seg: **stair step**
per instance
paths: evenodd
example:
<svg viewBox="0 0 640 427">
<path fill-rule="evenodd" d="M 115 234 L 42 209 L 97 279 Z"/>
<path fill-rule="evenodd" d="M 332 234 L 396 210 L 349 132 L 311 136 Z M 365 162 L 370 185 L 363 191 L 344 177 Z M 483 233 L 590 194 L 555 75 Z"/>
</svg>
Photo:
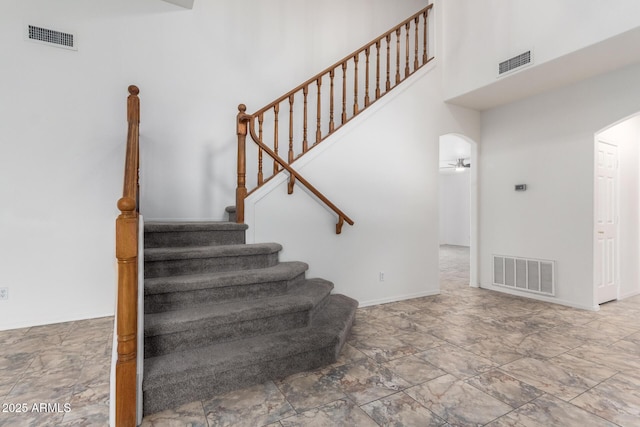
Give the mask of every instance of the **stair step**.
<svg viewBox="0 0 640 427">
<path fill-rule="evenodd" d="M 281 295 L 302 282 L 309 265 L 301 262 L 283 262 L 272 267 L 238 271 L 152 278 L 145 280 L 145 314 L 176 310 L 183 308 L 191 307 L 195 304 L 210 303 L 242 298 L 260 298 L 271 296 Z"/>
<path fill-rule="evenodd" d="M 200 305 L 182 310 L 145 315 L 144 335 L 145 357 L 152 357 L 183 350 L 205 346 L 214 343 L 236 340 L 251 336 L 307 327 L 316 307 L 322 307 L 321 303 L 330 293 L 333 288 L 332 283 L 322 279 L 308 279 L 300 286 L 283 295 L 252 300 L 244 300 L 213 304 Z"/>
<path fill-rule="evenodd" d="M 145 360 L 143 390 L 145 415 L 169 408 L 174 408 L 185 403 L 210 398 L 217 394 L 274 379 L 283 378 L 294 373 L 319 367 L 336 361 L 353 322 L 357 302 L 342 295 L 329 295 L 323 309 L 319 311 L 307 328 L 255 336 L 250 338 L 167 354 Z"/>
<path fill-rule="evenodd" d="M 145 223 L 144 230 L 145 248 L 200 246 L 245 244 L 245 232 L 247 228 L 247 224 L 237 224 L 233 222 L 160 222 L 154 221 Z"/>
<path fill-rule="evenodd" d="M 211 246 L 166 248 L 150 248 L 144 250 L 144 274 L 146 278 L 215 272 L 271 267 L 278 263 L 278 253 L 283 247 L 276 243 L 262 243 L 257 244 Z"/>
</svg>

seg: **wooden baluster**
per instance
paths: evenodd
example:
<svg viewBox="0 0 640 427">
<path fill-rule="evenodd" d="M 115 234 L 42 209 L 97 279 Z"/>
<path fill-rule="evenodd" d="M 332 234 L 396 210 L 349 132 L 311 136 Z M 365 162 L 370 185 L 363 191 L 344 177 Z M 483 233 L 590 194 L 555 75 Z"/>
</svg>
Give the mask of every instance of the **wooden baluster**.
<svg viewBox="0 0 640 427">
<path fill-rule="evenodd" d="M 386 37 L 386 45 L 387 49 L 386 60 L 386 91 L 389 91 L 391 86 L 390 81 L 390 50 L 391 36 L 389 33 Z"/>
<path fill-rule="evenodd" d="M 342 116 L 341 120 L 343 125 L 347 120 L 346 105 L 346 74 L 347 64 L 348 63 L 344 62 L 342 63 L 343 79 L 342 101 Z"/>
<path fill-rule="evenodd" d="M 307 102 L 308 94 L 308 86 L 304 86 L 303 88 L 304 104 L 304 108 L 303 131 L 303 152 L 306 152 L 308 149 L 307 130 L 308 124 L 308 106 Z"/>
<path fill-rule="evenodd" d="M 259 145 L 258 150 L 258 187 L 264 183 L 263 166 L 263 150 Z M 264 117 L 263 113 L 258 114 L 259 132 L 259 137 L 260 141 L 263 141 L 263 121 Z"/>
<path fill-rule="evenodd" d="M 419 52 L 418 54 L 419 47 L 418 49 L 419 43 L 419 16 L 416 16 L 414 22 L 415 31 L 414 50 L 414 71 L 418 70 L 419 64 L 418 58 Z"/>
<path fill-rule="evenodd" d="M 322 76 L 320 76 L 317 80 L 317 118 L 316 137 L 316 141 L 314 145 L 320 142 L 321 140 L 321 92 Z"/>
<path fill-rule="evenodd" d="M 401 48 L 400 43 L 401 28 L 396 29 L 396 68 L 395 81 L 396 85 L 400 83 L 401 79 L 400 72 L 400 52 Z"/>
<path fill-rule="evenodd" d="M 294 161 L 293 142 L 293 112 L 294 94 L 289 96 L 290 111 L 289 122 L 289 140 L 288 163 L 290 164 Z M 289 178 L 288 187 L 288 194 L 292 194 L 293 192 L 295 181 L 295 175 L 290 174 Z"/>
<path fill-rule="evenodd" d="M 279 144 L 278 137 L 279 136 L 278 125 L 279 103 L 274 105 L 274 117 L 275 115 L 274 122 L 274 151 L 277 155 L 278 153 L 278 142 Z M 273 167 L 273 174 L 275 175 L 279 170 L 279 166 L 277 162 L 274 162 Z"/>
<path fill-rule="evenodd" d="M 290 165 L 293 161 L 294 159 L 293 144 L 293 110 L 294 96 L 293 94 L 289 96 L 290 111 L 289 120 L 289 144 L 288 159 Z"/>
<path fill-rule="evenodd" d="M 358 68 L 359 54 L 357 54 L 353 57 L 355 65 L 354 78 L 354 97 L 353 114 L 354 116 L 358 114 L 359 110 L 358 103 Z"/>
<path fill-rule="evenodd" d="M 376 101 L 381 95 L 380 88 L 380 51 L 381 43 L 379 39 L 377 42 L 376 40 L 376 92 L 375 97 Z"/>
<path fill-rule="evenodd" d="M 427 24 L 428 18 L 428 11 L 423 12 L 423 23 L 424 27 L 423 42 L 423 65 L 427 63 L 428 59 L 427 52 L 427 48 L 428 28 Z"/>
<path fill-rule="evenodd" d="M 334 86 L 335 68 L 330 71 L 330 111 L 329 132 L 331 133 L 335 130 L 334 115 Z"/>
<path fill-rule="evenodd" d="M 130 85 L 128 88 L 129 95 L 127 99 L 127 103 L 128 137 L 131 137 L 133 145 L 135 145 L 135 151 L 134 155 L 135 159 L 135 164 L 133 172 L 135 173 L 133 181 L 135 181 L 130 183 L 135 187 L 125 191 L 135 191 L 136 210 L 139 211 L 139 162 L 140 157 L 139 152 L 139 133 L 140 109 L 139 88 L 134 85 Z"/>
<path fill-rule="evenodd" d="M 139 100 L 139 89 L 133 85 L 128 86 L 129 95 L 127 98 L 127 120 L 128 124 L 127 137 L 127 149 L 125 163 L 125 171 L 123 191 L 123 196 L 136 198 L 138 180 L 139 160 Z"/>
<path fill-rule="evenodd" d="M 246 148 L 247 122 L 246 107 L 243 103 L 238 106 L 239 112 L 237 116 L 238 155 L 237 162 L 237 178 L 236 201 L 236 223 L 244 223 L 244 201 L 247 195 L 246 182 Z"/>
<path fill-rule="evenodd" d="M 406 47 L 405 48 L 406 52 L 405 69 L 405 78 L 409 77 L 410 71 L 410 45 L 409 41 L 410 37 L 410 21 L 406 23 L 405 27 L 405 31 L 406 35 L 405 40 Z"/>
<path fill-rule="evenodd" d="M 365 108 L 369 106 L 370 105 L 369 90 L 369 62 L 370 50 L 370 46 L 368 46 L 365 50 L 366 62 L 366 66 L 365 87 L 365 97 L 364 101 L 365 105 Z"/>
</svg>

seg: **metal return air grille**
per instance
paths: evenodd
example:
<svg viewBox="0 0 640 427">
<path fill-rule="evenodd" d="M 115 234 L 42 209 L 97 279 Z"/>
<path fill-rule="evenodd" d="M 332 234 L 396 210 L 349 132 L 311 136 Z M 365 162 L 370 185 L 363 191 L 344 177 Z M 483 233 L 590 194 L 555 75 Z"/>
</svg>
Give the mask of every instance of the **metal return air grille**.
<svg viewBox="0 0 640 427">
<path fill-rule="evenodd" d="M 546 260 L 528 259 L 495 255 L 493 257 L 493 284 L 535 293 L 554 296 L 555 294 L 555 262 Z"/>
<path fill-rule="evenodd" d="M 499 64 L 499 75 L 501 75 L 522 66 L 529 64 L 531 61 L 531 50 L 523 53 L 500 63 Z"/>
<path fill-rule="evenodd" d="M 68 49 L 76 50 L 76 47 L 74 43 L 74 34 L 62 32 L 36 26 L 28 25 L 28 39 Z"/>
</svg>

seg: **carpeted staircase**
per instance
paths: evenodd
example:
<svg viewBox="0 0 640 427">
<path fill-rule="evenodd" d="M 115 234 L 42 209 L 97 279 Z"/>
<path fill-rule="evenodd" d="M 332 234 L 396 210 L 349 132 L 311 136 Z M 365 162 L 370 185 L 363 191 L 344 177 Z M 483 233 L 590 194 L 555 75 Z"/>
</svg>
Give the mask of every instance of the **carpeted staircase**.
<svg viewBox="0 0 640 427">
<path fill-rule="evenodd" d="M 144 284 L 145 288 L 143 408 L 145 415 L 224 392 L 332 363 L 337 359 L 353 322 L 357 302 L 342 295 L 331 294 L 334 284 L 322 279 L 308 279 L 304 276 L 308 266 L 300 262 L 279 262 L 278 254 L 282 247 L 276 243 L 245 244 L 245 225 L 228 222 L 150 222 L 145 224 Z M 227 209 L 233 222 L 234 209 Z"/>
</svg>

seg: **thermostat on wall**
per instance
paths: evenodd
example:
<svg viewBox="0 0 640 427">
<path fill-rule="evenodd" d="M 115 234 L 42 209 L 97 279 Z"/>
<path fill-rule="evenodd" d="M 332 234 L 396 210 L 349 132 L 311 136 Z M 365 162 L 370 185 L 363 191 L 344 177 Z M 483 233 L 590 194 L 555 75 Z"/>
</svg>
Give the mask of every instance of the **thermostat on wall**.
<svg viewBox="0 0 640 427">
<path fill-rule="evenodd" d="M 525 184 L 517 184 L 519 185 L 515 185 L 515 190 L 518 191 L 526 191 L 527 187 L 527 185 Z"/>
</svg>

